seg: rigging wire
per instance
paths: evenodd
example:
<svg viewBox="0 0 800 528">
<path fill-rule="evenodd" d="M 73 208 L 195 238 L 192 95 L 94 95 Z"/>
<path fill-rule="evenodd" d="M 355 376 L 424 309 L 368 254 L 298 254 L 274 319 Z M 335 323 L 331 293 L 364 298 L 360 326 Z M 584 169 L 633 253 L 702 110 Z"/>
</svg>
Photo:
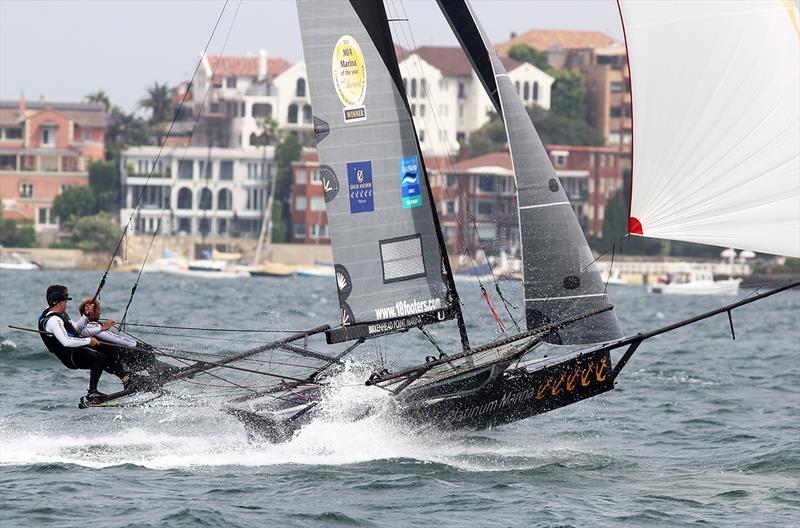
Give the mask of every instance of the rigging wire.
<svg viewBox="0 0 800 528">
<path fill-rule="evenodd" d="M 207 99 L 213 85 L 213 80 L 220 65 L 222 58 L 241 6 L 241 0 L 239 0 L 226 35 L 218 57 L 207 86 L 191 131 L 189 136 L 189 140 L 184 148 L 181 158 L 179 161 L 179 167 L 185 160 L 193 137 L 203 113 Z M 128 312 L 137 289 L 144 269 L 156 237 L 160 231 L 167 205 L 171 203 L 171 195 L 178 178 L 176 174 L 170 186 L 160 214 L 158 223 L 151 237 L 146 253 L 139 270 L 122 318 L 120 322 L 120 328 L 124 328 Z M 162 144 L 155 161 L 157 163 L 166 142 L 166 139 Z M 142 190 L 143 193 L 148 184 L 149 176 Z M 208 161 L 204 170 L 209 171 Z M 211 148 L 209 145 L 209 159 Z M 204 51 L 201 61 L 206 52 Z M 136 206 L 138 208 L 138 199 Z M 191 81 L 189 87 L 191 89 Z"/>
<path fill-rule="evenodd" d="M 251 329 L 219 328 L 204 328 L 198 327 L 178 326 L 162 325 L 146 323 L 126 323 L 126 326 L 146 327 L 153 328 L 200 331 L 207 332 L 225 332 L 248 333 L 300 333 L 305 331 L 305 329 L 301 330 L 288 329 L 266 330 Z"/>
<path fill-rule="evenodd" d="M 464 202 L 466 217 L 470 222 L 475 233 L 481 251 L 488 265 L 488 254 L 479 234 L 475 217 L 470 209 L 466 195 L 459 179 L 456 176 L 456 182 Z M 493 269 L 490 265 L 489 270 L 494 284 L 508 314 L 517 330 L 520 331 L 520 326 L 509 309 L 509 304 L 500 291 L 500 286 Z M 409 28 L 410 42 L 402 24 L 399 26 L 407 45 L 416 49 L 416 44 L 408 17 L 402 0 L 400 0 L 400 6 L 403 11 L 403 18 L 408 24 Z M 431 90 L 425 90 L 425 97 L 428 102 L 433 117 L 438 131 L 443 129 L 437 110 L 431 95 Z M 463 232 L 459 231 L 464 243 L 465 251 L 470 261 L 481 290 L 485 293 L 482 281 L 477 271 L 474 260 L 466 251 L 467 245 Z M 439 156 L 435 156 L 435 160 L 445 194 L 449 200 L 451 199 L 440 162 Z M 443 144 L 443 149 L 451 170 L 455 174 L 455 164 L 447 146 Z M 418 59 L 415 63 L 420 78 L 425 78 Z M 391 0 L 391 4 L 395 11 L 395 18 L 400 19 L 399 12 Z M 499 324 L 501 331 L 505 332 L 504 325 Z M 494 311 L 489 302 L 490 310 Z M 488 295 L 486 297 L 488 303 Z M 512 304 L 512 308 L 516 309 Z"/>
<path fill-rule="evenodd" d="M 97 300 L 104 286 L 112 265 L 116 256 L 120 249 L 123 239 L 127 240 L 126 235 L 134 216 L 140 205 L 148 184 L 154 173 L 156 166 L 167 142 L 165 139 L 160 147 L 153 165 L 150 170 L 143 186 L 137 197 L 130 215 L 122 231 L 122 233 L 110 258 L 106 269 L 101 279 L 97 289 L 92 299 L 93 302 Z M 216 32 L 229 1 L 230 0 L 226 0 L 215 23 L 211 33 L 206 43 L 203 53 L 194 70 L 187 89 L 191 90 L 195 79 L 202 63 L 202 59 L 205 55 Z M 168 129 L 166 137 L 169 138 L 171 133 L 183 107 L 186 98 L 181 99 Z"/>
</svg>

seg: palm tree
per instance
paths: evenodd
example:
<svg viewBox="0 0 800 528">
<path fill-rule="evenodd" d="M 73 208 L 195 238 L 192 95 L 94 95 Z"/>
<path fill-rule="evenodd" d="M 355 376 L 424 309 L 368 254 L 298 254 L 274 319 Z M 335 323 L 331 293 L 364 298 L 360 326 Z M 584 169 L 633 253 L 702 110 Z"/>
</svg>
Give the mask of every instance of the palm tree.
<svg viewBox="0 0 800 528">
<path fill-rule="evenodd" d="M 104 105 L 105 112 L 108 112 L 111 106 L 109 97 L 105 91 L 101 89 L 97 90 L 97 91 L 87 94 L 84 98 L 85 101 L 95 103 L 100 103 Z"/>
<path fill-rule="evenodd" d="M 150 109 L 151 113 L 150 123 L 159 123 L 167 121 L 171 118 L 172 108 L 172 96 L 171 91 L 166 83 L 162 84 L 158 82 L 154 82 L 152 86 L 147 89 L 147 96 L 139 101 L 139 107 Z"/>
</svg>

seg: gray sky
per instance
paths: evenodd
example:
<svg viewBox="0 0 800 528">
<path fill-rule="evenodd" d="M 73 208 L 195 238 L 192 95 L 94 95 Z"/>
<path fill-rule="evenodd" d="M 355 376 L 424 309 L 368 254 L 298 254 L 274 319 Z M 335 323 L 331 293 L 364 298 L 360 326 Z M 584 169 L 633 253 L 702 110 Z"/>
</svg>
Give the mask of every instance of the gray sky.
<svg viewBox="0 0 800 528">
<path fill-rule="evenodd" d="M 189 79 L 224 4 L 223 0 L 66 1 L 0 0 L 0 99 L 17 99 L 22 90 L 29 101 L 43 96 L 48 100 L 78 101 L 89 93 L 101 88 L 108 93 L 113 103 L 131 112 L 154 80 L 172 85 Z M 512 31 L 521 33 L 533 28 L 599 30 L 621 41 L 622 34 L 615 0 L 473 0 L 473 7 L 492 41 L 507 41 Z M 219 54 L 238 5 L 239 11 L 224 51 L 226 55 L 245 55 L 265 48 L 271 56 L 280 56 L 293 62 L 303 59 L 294 2 L 287 0 L 242 0 L 230 0 L 209 50 L 211 54 Z M 455 39 L 433 0 L 385 0 L 389 17 L 406 12 L 415 44 L 456 45 Z M 405 42 L 397 42 L 405 47 L 413 47 Z"/>
</svg>

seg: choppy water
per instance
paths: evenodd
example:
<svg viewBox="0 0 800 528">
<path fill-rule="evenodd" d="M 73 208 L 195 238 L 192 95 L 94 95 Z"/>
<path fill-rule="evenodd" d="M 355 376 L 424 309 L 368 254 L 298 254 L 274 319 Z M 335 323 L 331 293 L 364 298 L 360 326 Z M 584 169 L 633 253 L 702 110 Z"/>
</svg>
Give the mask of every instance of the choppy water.
<svg viewBox="0 0 800 528">
<path fill-rule="evenodd" d="M 791 291 L 733 312 L 738 338 L 732 342 L 724 315 L 645 342 L 619 378 L 617 391 L 548 414 L 487 432 L 410 434 L 399 425 L 373 418 L 353 423 L 319 419 L 286 445 L 251 444 L 238 422 L 209 408 L 168 407 L 78 410 L 75 403 L 85 390 L 87 373 L 68 370 L 44 350 L 38 335 L 9 331 L 7 324 L 34 325 L 48 283 L 67 283 L 74 298 L 93 293 L 99 274 L 91 272 L 0 272 L 0 483 L 2 487 L 1 526 L 399 526 L 800 526 L 800 294 Z M 336 313 L 334 284 L 324 279 L 198 279 L 150 274 L 139 289 L 129 320 L 205 326 L 305 328 L 333 320 Z M 617 287 L 610 292 L 627 333 L 642 331 L 721 305 L 732 298 L 648 296 L 641 288 Z M 381 351 L 394 366 L 421 360 L 429 351 L 424 339 L 408 333 L 404 338 L 386 338 L 362 352 L 369 358 Z M 469 319 L 474 342 L 490 339 L 493 330 L 475 287 L 460 285 L 460 291 L 475 313 Z M 120 316 L 133 278 L 132 274 L 112 274 L 103 296 L 105 315 Z M 197 342 L 195 348 L 237 350 L 252 343 Z M 455 333 L 436 329 L 438 338 L 455 346 Z M 117 384 L 106 374 L 100 386 L 112 391 Z M 148 335 L 153 342 L 168 343 L 176 337 Z M 510 297 L 520 296 L 519 285 L 506 285 Z"/>
</svg>

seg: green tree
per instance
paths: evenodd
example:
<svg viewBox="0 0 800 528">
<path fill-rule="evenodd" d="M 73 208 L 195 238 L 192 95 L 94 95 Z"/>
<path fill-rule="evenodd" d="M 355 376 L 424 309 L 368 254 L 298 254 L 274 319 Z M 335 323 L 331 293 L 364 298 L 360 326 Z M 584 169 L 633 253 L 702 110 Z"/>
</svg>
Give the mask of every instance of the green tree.
<svg viewBox="0 0 800 528">
<path fill-rule="evenodd" d="M 121 150 L 130 145 L 148 145 L 153 143 L 149 128 L 144 120 L 140 117 L 125 112 L 117 106 L 112 106 L 108 118 L 108 124 L 106 128 L 106 160 L 119 159 Z"/>
<path fill-rule="evenodd" d="M 585 121 L 587 113 L 587 90 L 584 78 L 578 70 L 565 70 L 551 69 L 550 74 L 556 79 L 552 87 L 551 100 L 551 111 L 561 116 Z"/>
<path fill-rule="evenodd" d="M 596 146 L 604 144 L 603 137 L 583 120 L 565 117 L 533 105 L 527 109 L 529 115 L 543 143 L 554 145 Z M 506 150 L 507 138 L 505 128 L 502 121 L 496 113 L 492 113 L 488 122 L 470 135 L 467 145 L 470 155 L 475 156 L 491 152 L 498 152 Z"/>
<path fill-rule="evenodd" d="M 13 247 L 34 247 L 36 244 L 36 235 L 33 226 L 28 222 L 18 222 L 13 219 L 7 219 L 3 218 L 3 214 L 4 206 L 0 198 L 0 246 Z"/>
<path fill-rule="evenodd" d="M 664 244 L 659 240 L 636 236 L 629 236 L 623 239 L 628 231 L 629 205 L 631 176 L 631 167 L 626 167 L 623 172 L 623 187 L 612 197 L 608 201 L 605 208 L 602 232 L 602 239 L 599 246 L 593 248 L 600 252 L 609 250 L 614 244 L 618 244 L 617 252 L 639 255 L 657 255 L 668 253 L 668 248 L 663 248 Z"/>
<path fill-rule="evenodd" d="M 522 43 L 513 46 L 509 49 L 508 56 L 513 59 L 520 62 L 527 62 L 534 65 L 541 70 L 549 73 L 552 68 L 548 62 L 548 57 L 547 53 L 538 50 L 526 44 Z"/>
<path fill-rule="evenodd" d="M 303 146 L 301 140 L 294 134 L 284 134 L 281 140 L 275 147 L 275 159 L 277 166 L 277 171 L 275 183 L 275 202 L 272 209 L 280 212 L 280 216 L 273 215 L 273 240 L 277 242 L 286 242 L 290 231 L 287 226 L 291 225 L 290 209 L 289 205 L 291 190 L 291 163 L 300 159 Z M 280 233 L 281 239 L 277 238 Z"/>
<path fill-rule="evenodd" d="M 110 109 L 111 105 L 110 100 L 107 94 L 104 90 L 100 89 L 96 91 L 88 94 L 84 96 L 84 100 L 91 103 L 99 103 L 103 104 L 106 112 Z"/>
<path fill-rule="evenodd" d="M 151 114 L 149 122 L 153 124 L 161 123 L 172 119 L 172 109 L 173 103 L 171 91 L 166 83 L 162 84 L 158 82 L 154 82 L 152 86 L 147 89 L 147 96 L 143 98 L 139 101 L 139 107 L 150 110 Z"/>
<path fill-rule="evenodd" d="M 73 217 L 70 223 L 71 231 L 68 245 L 86 251 L 99 251 L 110 252 L 114 250 L 117 244 L 119 237 L 119 227 L 112 215 L 104 211 L 92 216 L 87 216 L 79 218 Z"/>
<path fill-rule="evenodd" d="M 100 161 L 92 162 L 89 166 L 89 185 L 96 195 L 97 205 L 99 209 L 114 213 L 118 210 L 120 183 L 119 164 L 113 160 L 111 161 Z"/>
<path fill-rule="evenodd" d="M 91 187 L 81 187 L 68 188 L 54 200 L 53 204 L 52 213 L 57 216 L 62 224 L 73 217 L 76 218 L 93 215 L 99 212 L 101 208 L 99 204 L 97 195 Z"/>
</svg>

